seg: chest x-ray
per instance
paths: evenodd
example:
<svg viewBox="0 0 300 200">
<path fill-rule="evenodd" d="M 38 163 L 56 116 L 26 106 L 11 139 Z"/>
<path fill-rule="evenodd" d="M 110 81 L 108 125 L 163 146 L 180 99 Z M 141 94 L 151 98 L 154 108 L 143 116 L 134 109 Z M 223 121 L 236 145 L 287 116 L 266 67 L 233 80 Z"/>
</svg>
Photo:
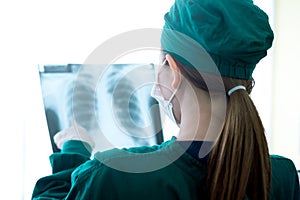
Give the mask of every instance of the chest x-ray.
<svg viewBox="0 0 300 200">
<path fill-rule="evenodd" d="M 53 141 L 53 136 L 59 131 L 71 126 L 71 120 L 76 120 L 77 123 L 86 129 L 96 144 L 96 149 L 106 149 L 100 146 L 109 143 L 113 147 L 126 147 L 159 144 L 163 141 L 159 109 L 156 102 L 150 95 L 151 90 L 154 82 L 154 66 L 151 64 L 123 64 L 101 65 L 90 65 L 71 64 L 67 65 L 48 65 L 40 66 L 40 79 L 44 105 L 48 128 L 52 147 L 54 152 L 59 151 Z"/>
</svg>

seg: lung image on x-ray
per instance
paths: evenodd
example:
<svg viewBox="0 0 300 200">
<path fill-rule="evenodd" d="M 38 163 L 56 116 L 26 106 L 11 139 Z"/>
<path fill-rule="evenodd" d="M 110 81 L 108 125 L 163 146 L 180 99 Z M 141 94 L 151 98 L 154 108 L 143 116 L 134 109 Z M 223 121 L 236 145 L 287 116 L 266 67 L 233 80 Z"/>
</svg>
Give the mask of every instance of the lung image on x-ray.
<svg viewBox="0 0 300 200">
<path fill-rule="evenodd" d="M 149 97 L 152 86 L 154 76 L 153 71 L 153 67 L 150 65 L 142 67 L 124 65 L 118 64 L 120 65 L 112 65 L 106 72 L 103 77 L 105 84 L 103 84 L 111 98 L 107 103 L 112 103 L 106 107 L 111 108 L 114 121 L 122 133 L 131 137 L 135 144 L 149 145 L 149 138 L 153 137 L 153 133 L 155 133 L 152 123 L 153 114 L 150 109 L 155 103 L 154 99 Z M 101 91 L 105 91 L 103 88 Z"/>
<path fill-rule="evenodd" d="M 101 146 L 105 141 L 109 143 L 114 147 L 127 147 L 157 144 L 163 142 L 159 109 L 155 100 L 149 95 L 154 81 L 154 66 L 151 64 L 124 64 L 102 65 L 90 65 L 70 64 L 68 65 L 47 65 L 40 67 L 40 78 L 46 117 L 53 151 L 59 151 L 53 141 L 53 136 L 59 131 L 69 127 L 72 119 L 87 130 L 90 135 L 96 142 L 96 148 L 103 149 Z"/>
</svg>

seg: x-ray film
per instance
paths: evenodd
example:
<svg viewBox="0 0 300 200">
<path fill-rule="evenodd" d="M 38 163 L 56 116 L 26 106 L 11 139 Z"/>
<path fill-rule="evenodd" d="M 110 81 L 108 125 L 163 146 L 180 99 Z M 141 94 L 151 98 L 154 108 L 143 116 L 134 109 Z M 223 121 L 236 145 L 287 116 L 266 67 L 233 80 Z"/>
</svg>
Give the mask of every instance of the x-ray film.
<svg viewBox="0 0 300 200">
<path fill-rule="evenodd" d="M 159 108 L 156 101 L 150 95 L 151 90 L 155 79 L 154 69 L 154 65 L 150 64 L 126 64 L 94 65 L 68 64 L 70 65 L 44 65 L 39 67 L 40 79 L 44 105 L 48 128 L 53 151 L 55 152 L 59 151 L 53 140 L 53 136 L 58 132 L 71 126 L 71 120 L 75 120 L 80 125 L 85 128 L 96 143 L 96 148 L 101 150 L 107 148 L 107 142 L 112 147 L 126 147 L 159 144 L 163 141 Z"/>
</svg>

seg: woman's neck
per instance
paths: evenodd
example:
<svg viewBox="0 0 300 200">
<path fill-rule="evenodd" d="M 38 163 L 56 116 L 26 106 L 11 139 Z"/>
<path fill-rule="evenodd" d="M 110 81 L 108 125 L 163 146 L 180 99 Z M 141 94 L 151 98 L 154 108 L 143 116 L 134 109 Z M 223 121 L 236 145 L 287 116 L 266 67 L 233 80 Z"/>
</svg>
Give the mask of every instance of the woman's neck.
<svg viewBox="0 0 300 200">
<path fill-rule="evenodd" d="M 221 132 L 223 128 L 223 117 L 225 120 L 226 110 L 226 105 L 224 111 L 225 112 L 222 116 L 222 108 L 220 107 L 224 107 L 224 97 L 220 96 L 221 97 L 214 96 L 213 98 L 205 91 L 198 88 L 184 88 L 183 92 L 179 93 L 178 102 L 180 105 L 181 116 L 180 117 L 180 130 L 177 139 L 180 140 L 187 140 L 210 141 L 215 141 L 218 136 Z"/>
</svg>

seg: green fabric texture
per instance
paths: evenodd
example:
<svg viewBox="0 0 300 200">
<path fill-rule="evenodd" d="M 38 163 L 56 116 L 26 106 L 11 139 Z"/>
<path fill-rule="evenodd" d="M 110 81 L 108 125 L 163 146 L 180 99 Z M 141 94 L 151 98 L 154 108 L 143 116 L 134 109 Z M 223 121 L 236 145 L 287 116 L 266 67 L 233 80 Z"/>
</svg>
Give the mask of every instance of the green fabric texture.
<svg viewBox="0 0 300 200">
<path fill-rule="evenodd" d="M 168 13 L 165 14 L 165 23 L 161 38 L 162 49 L 171 54 L 184 64 L 191 66 L 202 72 L 216 73 L 216 69 L 211 66 L 215 64 L 220 74 L 223 76 L 242 79 L 251 79 L 253 71 L 256 65 L 261 59 L 267 55 L 267 51 L 272 45 L 274 35 L 269 23 L 267 14 L 258 7 L 250 0 L 176 0 Z M 214 64 L 210 64 L 213 60 Z"/>
<path fill-rule="evenodd" d="M 188 154 L 184 153 L 168 165 L 158 169 L 143 173 L 131 173 L 118 170 L 121 165 L 128 166 L 128 162 L 143 162 L 143 159 L 148 159 L 153 154 L 158 154 L 164 159 L 172 159 L 173 152 L 176 151 L 181 153 L 183 148 L 173 139 L 160 145 L 149 147 L 144 147 L 132 148 L 124 150 L 116 149 L 97 153 L 92 161 L 88 159 L 88 155 L 81 152 L 86 152 L 85 146 L 76 141 L 70 141 L 64 145 L 62 152 L 53 154 L 50 158 L 53 167 L 60 170 L 56 170 L 52 175 L 42 178 L 37 182 L 33 192 L 32 199 L 38 200 L 45 199 L 69 199 L 87 200 L 91 199 L 118 200 L 172 200 L 176 199 L 181 200 L 191 200 L 208 199 L 208 191 L 206 186 L 207 166 L 192 157 Z M 272 174 L 271 199 L 295 200 L 299 200 L 299 186 L 296 169 L 292 161 L 286 158 L 278 156 L 271 156 Z M 108 166 L 115 163 L 119 164 L 115 168 Z M 71 148 L 74 152 L 70 152 Z M 145 165 L 149 164 L 146 161 Z"/>
</svg>

